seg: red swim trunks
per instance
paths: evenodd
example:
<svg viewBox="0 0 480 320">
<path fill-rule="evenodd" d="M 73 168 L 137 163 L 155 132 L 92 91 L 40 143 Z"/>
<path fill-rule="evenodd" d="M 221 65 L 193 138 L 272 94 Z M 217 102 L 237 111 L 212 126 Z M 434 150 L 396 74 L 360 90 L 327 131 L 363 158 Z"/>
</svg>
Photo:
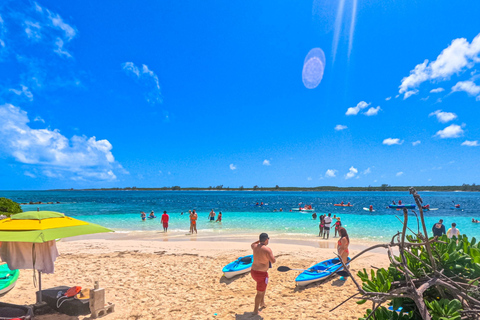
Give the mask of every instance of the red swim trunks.
<svg viewBox="0 0 480 320">
<path fill-rule="evenodd" d="M 163 226 L 164 228 L 168 228 L 168 222 L 163 222 Z"/>
<path fill-rule="evenodd" d="M 251 275 L 253 279 L 257 282 L 256 290 L 261 292 L 266 291 L 267 286 L 268 282 L 268 272 L 259 271 L 253 270 L 251 270 Z"/>
</svg>

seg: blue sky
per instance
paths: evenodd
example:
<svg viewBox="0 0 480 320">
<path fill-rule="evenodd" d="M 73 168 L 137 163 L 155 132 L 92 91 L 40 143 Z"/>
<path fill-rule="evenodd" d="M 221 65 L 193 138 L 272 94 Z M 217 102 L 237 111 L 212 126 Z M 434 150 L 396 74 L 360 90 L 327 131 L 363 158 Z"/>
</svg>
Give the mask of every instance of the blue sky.
<svg viewBox="0 0 480 320">
<path fill-rule="evenodd" d="M 5 1 L 0 7 L 0 190 L 52 188 L 198 186 L 294 186 L 438 185 L 478 183 L 480 151 L 480 26 L 478 22 L 479 1 L 410 1 L 315 0 L 290 2 L 266 1 L 139 1 L 131 4 L 114 1 Z"/>
</svg>

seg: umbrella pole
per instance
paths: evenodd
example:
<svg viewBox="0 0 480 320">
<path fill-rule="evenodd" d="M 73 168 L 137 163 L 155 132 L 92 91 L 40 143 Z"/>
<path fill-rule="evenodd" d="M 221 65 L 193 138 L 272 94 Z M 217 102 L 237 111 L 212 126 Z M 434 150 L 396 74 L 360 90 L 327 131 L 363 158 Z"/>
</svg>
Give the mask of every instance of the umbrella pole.
<svg viewBox="0 0 480 320">
<path fill-rule="evenodd" d="M 42 286 L 41 273 L 42 272 L 38 271 L 39 279 L 39 292 L 37 296 L 37 303 L 41 303 L 43 301 L 42 296 Z"/>
</svg>

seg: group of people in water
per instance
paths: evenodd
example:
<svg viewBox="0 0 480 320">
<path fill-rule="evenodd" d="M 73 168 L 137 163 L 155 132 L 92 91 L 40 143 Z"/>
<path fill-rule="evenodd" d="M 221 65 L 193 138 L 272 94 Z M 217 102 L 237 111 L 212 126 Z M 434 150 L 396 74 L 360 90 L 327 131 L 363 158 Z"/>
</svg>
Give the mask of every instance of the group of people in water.
<svg viewBox="0 0 480 320">
<path fill-rule="evenodd" d="M 337 233 L 340 234 L 339 231 L 342 227 L 341 218 L 336 216 L 337 215 L 333 215 L 333 219 L 331 213 L 327 213 L 329 214 L 320 215 L 319 218 L 319 237 L 323 237 L 323 239 L 328 239 L 332 225 L 332 223 L 334 228 L 335 234 L 334 232 L 334 237 L 337 237 Z M 312 217 L 316 221 L 317 215 L 318 214 L 314 213 L 313 212 Z"/>
<path fill-rule="evenodd" d="M 445 227 L 443 223 L 443 219 L 440 219 L 439 222 L 435 223 L 432 228 L 433 235 L 439 237 L 440 237 L 445 234 L 446 234 L 448 238 L 457 237 L 460 235 L 460 231 L 456 227 L 456 223 L 452 223 L 450 228 L 446 231 L 445 232 Z"/>
<path fill-rule="evenodd" d="M 167 213 L 167 211 L 164 211 L 161 217 L 161 222 L 163 226 L 164 232 L 167 232 L 168 228 L 169 216 Z M 148 217 L 148 219 L 154 219 L 157 217 L 154 212 L 153 210 L 152 210 Z M 147 217 L 146 213 L 142 211 L 141 213 L 141 217 L 142 221 L 146 221 Z"/>
</svg>

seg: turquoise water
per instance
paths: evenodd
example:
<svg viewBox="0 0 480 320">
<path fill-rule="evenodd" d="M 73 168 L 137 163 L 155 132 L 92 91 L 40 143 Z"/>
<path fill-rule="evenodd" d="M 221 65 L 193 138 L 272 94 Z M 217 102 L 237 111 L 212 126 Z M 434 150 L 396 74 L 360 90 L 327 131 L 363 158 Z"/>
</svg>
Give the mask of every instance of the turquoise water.
<svg viewBox="0 0 480 320">
<path fill-rule="evenodd" d="M 44 202 L 59 201 L 61 204 L 23 205 L 24 211 L 40 209 L 62 212 L 69 216 L 95 223 L 120 231 L 161 231 L 162 227 L 159 218 L 141 222 L 140 211 L 148 213 L 153 209 L 158 217 L 165 210 L 170 214 L 169 232 L 188 232 L 189 226 L 188 209 L 196 209 L 199 216 L 197 226 L 200 234 L 210 232 L 217 234 L 248 233 L 264 232 L 302 238 L 308 238 L 318 234 L 318 220 L 313 220 L 310 213 L 290 212 L 291 208 L 298 207 L 298 203 L 311 204 L 318 215 L 329 212 L 341 217 L 342 222 L 352 238 L 374 241 L 387 241 L 397 231 L 401 230 L 402 226 L 395 216 L 403 218 L 403 212 L 385 208 L 393 201 L 401 200 L 404 204 L 413 203 L 413 198 L 406 192 L 262 192 L 204 191 L 198 192 L 175 191 L 1 191 L 0 197 L 6 197 L 18 202 L 40 201 Z M 438 219 L 443 219 L 447 230 L 454 221 L 462 233 L 472 236 L 480 237 L 480 224 L 471 223 L 471 218 L 480 219 L 480 193 L 468 192 L 421 192 L 424 203 L 440 210 L 425 212 L 428 232 Z M 210 222 L 207 218 L 211 209 L 223 214 L 223 223 Z M 418 226 L 415 217 L 412 213 L 409 218 L 409 227 L 416 230 Z M 350 202 L 355 206 L 346 208 L 334 207 L 334 203 L 342 202 Z M 361 209 L 372 204 L 376 212 L 370 213 Z M 463 210 L 451 210 L 453 202 L 461 204 Z M 261 207 L 254 206 L 256 202 L 263 202 L 269 205 Z M 273 212 L 282 208 L 283 212 Z"/>
</svg>

